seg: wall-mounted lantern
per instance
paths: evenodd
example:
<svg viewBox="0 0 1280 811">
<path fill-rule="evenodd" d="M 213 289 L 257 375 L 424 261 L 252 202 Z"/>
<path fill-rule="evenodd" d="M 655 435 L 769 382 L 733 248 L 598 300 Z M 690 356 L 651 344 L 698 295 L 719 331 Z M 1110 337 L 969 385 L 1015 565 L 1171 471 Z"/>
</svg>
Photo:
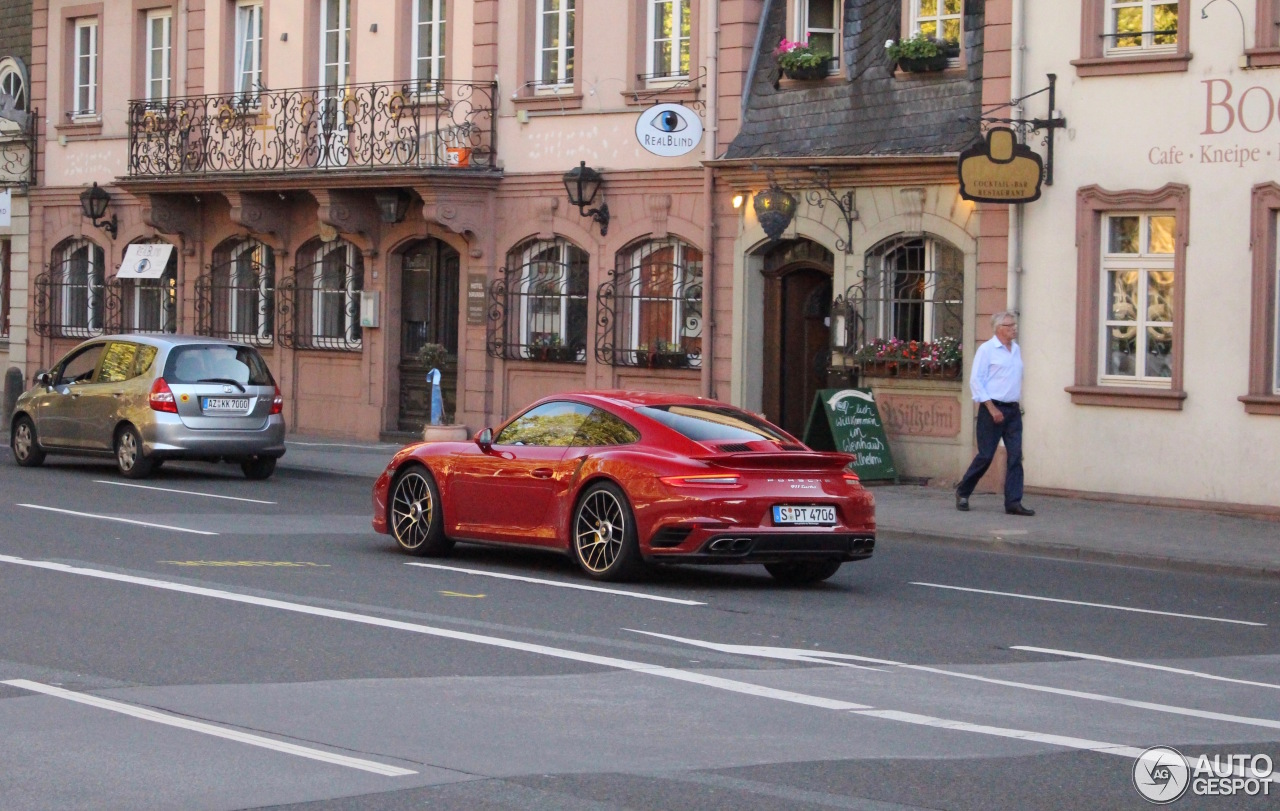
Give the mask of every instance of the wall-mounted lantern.
<svg viewBox="0 0 1280 811">
<path fill-rule="evenodd" d="M 797 207 L 797 200 L 775 183 L 765 190 L 754 194 L 753 204 L 757 219 L 771 241 L 777 241 L 787 229 L 795 214 Z"/>
<path fill-rule="evenodd" d="M 564 174 L 563 179 L 571 205 L 578 207 L 582 216 L 589 216 L 601 226 L 601 236 L 606 235 L 610 218 L 607 203 L 602 203 L 600 207 L 587 210 L 583 209 L 592 204 L 602 184 L 602 178 L 600 174 L 586 165 L 584 161 L 580 161 L 580 165 Z"/>
<path fill-rule="evenodd" d="M 406 195 L 397 189 L 375 191 L 374 198 L 378 208 L 381 222 L 389 224 L 399 223 L 404 220 L 407 210 L 409 200 Z"/>
<path fill-rule="evenodd" d="M 103 219 L 107 207 L 111 200 L 110 194 L 99 186 L 95 181 L 90 189 L 86 189 L 79 195 L 80 199 L 83 215 L 91 219 L 93 225 L 106 231 L 113 240 L 116 236 L 118 224 L 115 212 L 109 221 Z"/>
</svg>

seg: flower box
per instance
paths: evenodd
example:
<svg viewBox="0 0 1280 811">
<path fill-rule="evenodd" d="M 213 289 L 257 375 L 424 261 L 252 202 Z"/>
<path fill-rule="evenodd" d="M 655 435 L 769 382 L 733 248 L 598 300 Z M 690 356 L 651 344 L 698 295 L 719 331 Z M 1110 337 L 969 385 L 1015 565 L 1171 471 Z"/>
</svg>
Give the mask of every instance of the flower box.
<svg viewBox="0 0 1280 811">
<path fill-rule="evenodd" d="M 898 59 L 897 64 L 902 71 L 910 73 L 938 72 L 943 70 L 948 66 L 949 60 L 945 54 L 940 53 L 934 56 L 915 58 L 903 57 Z"/>
<path fill-rule="evenodd" d="M 815 66 L 803 67 L 783 68 L 782 72 L 785 77 L 792 80 L 801 81 L 815 81 L 824 79 L 828 77 L 830 72 L 830 63 L 825 61 Z"/>
<path fill-rule="evenodd" d="M 645 368 L 663 368 L 667 369 L 688 368 L 690 364 L 688 354 L 684 352 L 677 352 L 639 351 L 636 356 L 637 366 Z"/>
</svg>

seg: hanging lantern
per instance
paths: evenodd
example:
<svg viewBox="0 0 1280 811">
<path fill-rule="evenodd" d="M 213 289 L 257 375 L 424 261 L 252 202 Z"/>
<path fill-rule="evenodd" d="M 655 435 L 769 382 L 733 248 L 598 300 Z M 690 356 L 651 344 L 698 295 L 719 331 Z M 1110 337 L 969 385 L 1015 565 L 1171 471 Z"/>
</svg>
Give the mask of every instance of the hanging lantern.
<svg viewBox="0 0 1280 811">
<path fill-rule="evenodd" d="M 769 188 L 754 195 L 753 204 L 757 219 L 771 241 L 777 241 L 786 230 L 795 215 L 798 200 L 777 185 L 773 183 Z"/>
</svg>

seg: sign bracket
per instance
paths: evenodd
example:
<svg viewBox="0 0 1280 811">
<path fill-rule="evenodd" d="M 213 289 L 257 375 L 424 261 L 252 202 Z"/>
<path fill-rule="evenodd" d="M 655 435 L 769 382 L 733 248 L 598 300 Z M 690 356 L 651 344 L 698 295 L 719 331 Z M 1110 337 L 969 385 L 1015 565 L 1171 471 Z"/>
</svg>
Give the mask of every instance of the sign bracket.
<svg viewBox="0 0 1280 811">
<path fill-rule="evenodd" d="M 853 223 L 859 219 L 859 213 L 856 204 L 856 189 L 851 189 L 838 196 L 830 186 L 830 170 L 824 167 L 813 166 L 808 169 L 814 173 L 818 188 L 806 191 L 806 201 L 812 206 L 824 209 L 826 201 L 833 203 L 838 209 L 846 229 L 846 237 L 836 237 L 836 249 L 848 254 L 853 252 Z"/>
<path fill-rule="evenodd" d="M 984 128 L 991 125 L 1003 125 L 1017 130 L 1025 140 L 1030 133 L 1041 131 L 1045 132 L 1042 142 L 1046 147 L 1046 154 L 1044 174 L 1044 185 L 1053 185 L 1054 150 L 1054 134 L 1056 130 L 1066 127 L 1066 119 L 1056 108 L 1056 74 L 1050 73 L 1047 76 L 1048 83 L 1046 87 L 1005 103 L 989 108 L 978 120 Z M 1043 93 L 1048 93 L 1048 114 L 1046 118 L 1018 119 L 992 116 L 988 114 L 994 111 L 1019 105 L 1026 100 Z"/>
</svg>

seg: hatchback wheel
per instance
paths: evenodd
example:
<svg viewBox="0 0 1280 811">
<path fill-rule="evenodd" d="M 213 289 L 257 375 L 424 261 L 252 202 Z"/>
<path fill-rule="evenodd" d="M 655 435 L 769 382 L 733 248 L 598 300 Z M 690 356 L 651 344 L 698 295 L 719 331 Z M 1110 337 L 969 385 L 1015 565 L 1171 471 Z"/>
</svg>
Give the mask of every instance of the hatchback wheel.
<svg viewBox="0 0 1280 811">
<path fill-rule="evenodd" d="M 414 464 L 401 471 L 392 485 L 388 510 L 392 534 L 402 551 L 415 556 L 443 556 L 453 548 L 453 542 L 445 536 L 443 529 L 443 517 L 439 492 L 432 476 L 423 466 Z"/>
<path fill-rule="evenodd" d="M 823 581 L 834 575 L 841 565 L 840 561 L 832 560 L 830 561 L 808 561 L 765 564 L 765 568 L 775 580 L 787 585 L 799 585 Z"/>
<path fill-rule="evenodd" d="M 127 425 L 120 428 L 117 432 L 115 440 L 115 454 L 118 468 L 120 473 L 127 478 L 144 478 L 150 474 L 154 463 L 143 454 L 143 445 L 139 432 L 132 426 Z"/>
<path fill-rule="evenodd" d="M 272 457 L 256 457 L 242 462 L 241 467 L 244 475 L 247 479 L 254 480 L 264 480 L 270 477 L 273 473 L 276 467 L 276 459 Z"/>
<path fill-rule="evenodd" d="M 575 509 L 571 529 L 571 545 L 576 560 L 585 573 L 593 579 L 607 581 L 625 579 L 635 575 L 641 566 L 638 537 L 631 509 L 624 493 L 613 484 L 601 482 L 588 488 Z"/>
<path fill-rule="evenodd" d="M 29 417 L 21 416 L 14 424 L 11 435 L 11 449 L 15 460 L 20 466 L 29 467 L 40 466 L 47 456 L 38 444 L 35 426 Z"/>
</svg>

